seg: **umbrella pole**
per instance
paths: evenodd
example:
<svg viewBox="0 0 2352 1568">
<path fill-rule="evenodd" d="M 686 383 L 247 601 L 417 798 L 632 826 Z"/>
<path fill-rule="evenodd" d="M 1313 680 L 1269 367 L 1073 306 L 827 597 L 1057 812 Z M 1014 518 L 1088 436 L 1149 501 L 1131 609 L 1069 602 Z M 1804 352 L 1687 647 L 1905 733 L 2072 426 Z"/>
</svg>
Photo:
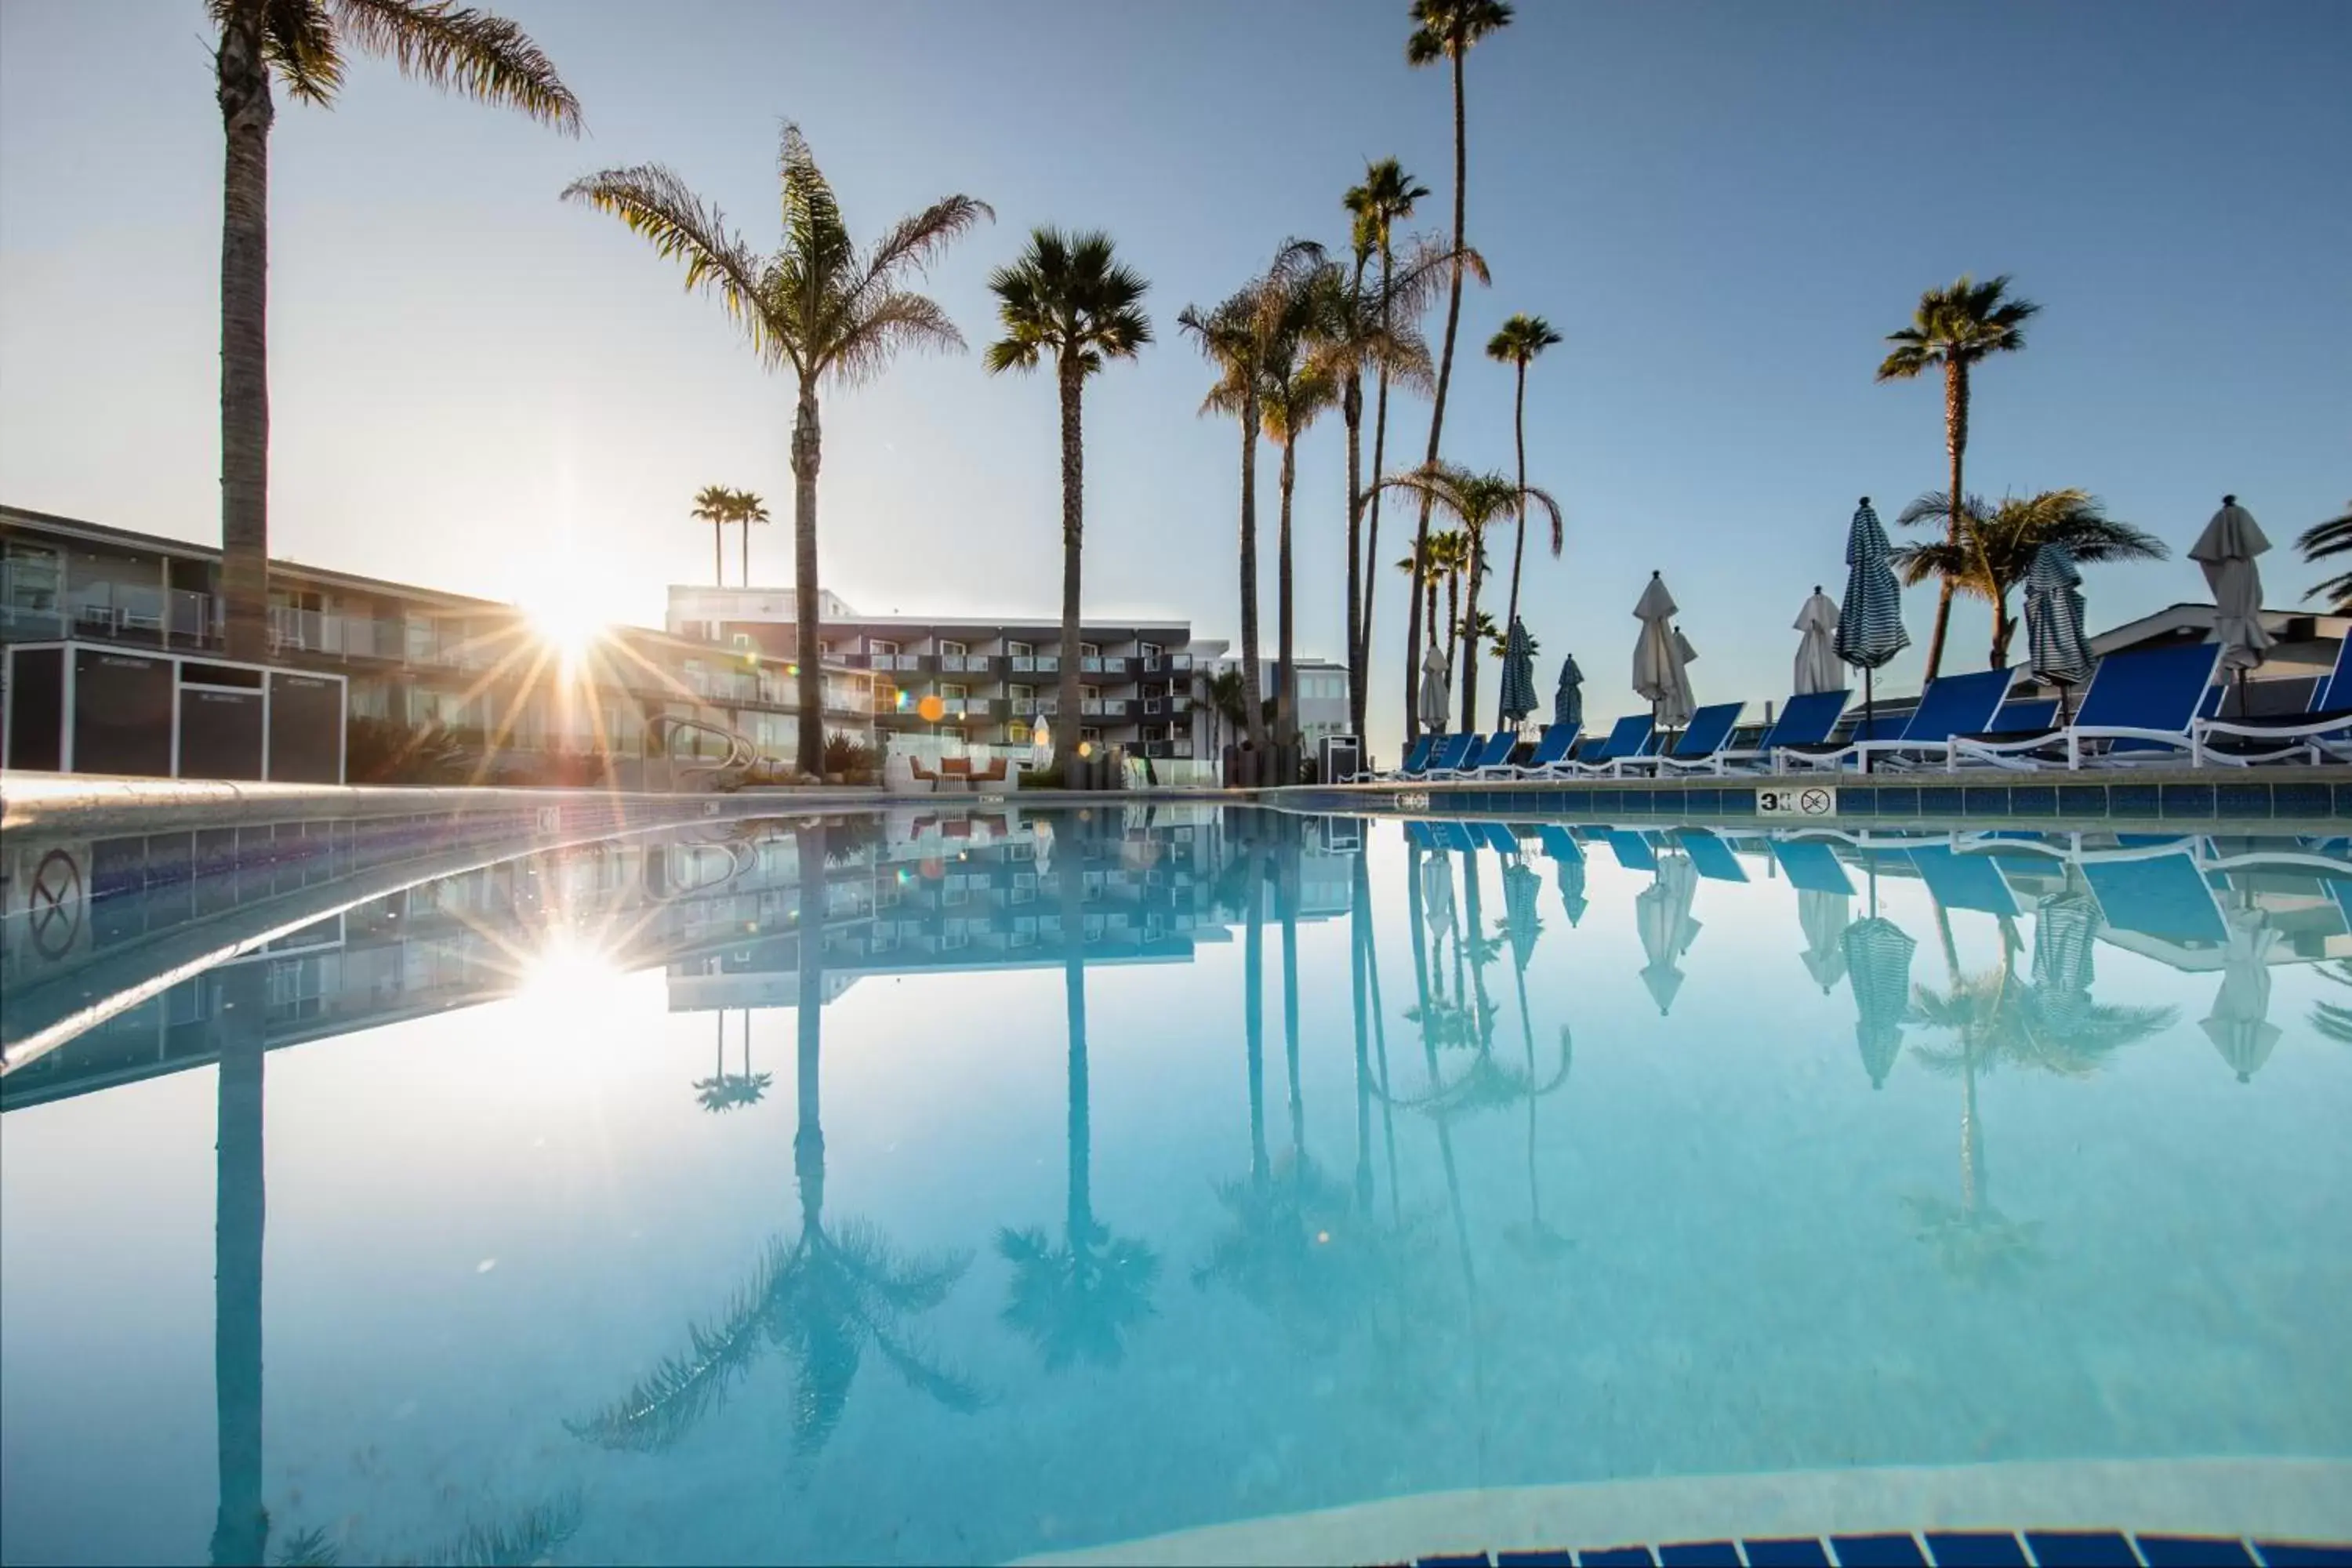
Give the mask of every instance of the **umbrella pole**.
<svg viewBox="0 0 2352 1568">
<path fill-rule="evenodd" d="M 1863 725 L 1865 731 L 1870 728 L 1874 700 L 1874 669 L 1866 666 L 1864 671 L 1865 691 L 1865 706 Z M 1863 752 L 1860 758 L 1860 769 L 1865 775 L 1871 772 L 1870 753 Z"/>
</svg>

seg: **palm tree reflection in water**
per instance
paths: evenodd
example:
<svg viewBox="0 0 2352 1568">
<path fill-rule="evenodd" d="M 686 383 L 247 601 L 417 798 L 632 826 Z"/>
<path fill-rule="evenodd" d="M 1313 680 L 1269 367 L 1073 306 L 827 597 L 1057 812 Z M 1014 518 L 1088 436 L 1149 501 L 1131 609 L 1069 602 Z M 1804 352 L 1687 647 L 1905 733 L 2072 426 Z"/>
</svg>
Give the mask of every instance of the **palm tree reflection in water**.
<svg viewBox="0 0 2352 1568">
<path fill-rule="evenodd" d="M 821 820 L 803 825 L 796 835 L 802 908 L 798 984 L 798 1123 L 793 1148 L 802 1215 L 798 1237 L 772 1239 L 748 1282 L 714 1320 L 688 1327 L 688 1349 L 667 1359 L 620 1399 L 568 1427 L 575 1436 L 610 1448 L 649 1452 L 667 1449 L 722 1404 L 766 1349 L 780 1350 L 793 1368 L 793 1448 L 803 1459 L 818 1453 L 837 1427 L 866 1347 L 871 1346 L 913 1386 L 952 1411 L 970 1412 L 986 1402 L 979 1386 L 930 1356 L 908 1336 L 904 1321 L 940 1306 L 970 1267 L 969 1253 L 902 1257 L 874 1226 L 852 1219 L 826 1224 L 820 1081 L 827 830 Z"/>
<path fill-rule="evenodd" d="M 1142 1241 L 1116 1237 L 1097 1221 L 1091 1206 L 1089 1091 L 1082 874 L 1069 822 L 1055 837 L 1063 863 L 1055 869 L 1062 943 L 1068 1060 L 1067 1200 L 1063 1243 L 1055 1247 L 1040 1227 L 1000 1230 L 995 1246 L 1014 1271 L 1003 1320 L 1034 1343 L 1048 1371 L 1057 1371 L 1079 1361 L 1109 1367 L 1122 1361 L 1126 1337 L 1154 1312 L 1150 1300 L 1160 1266 L 1155 1251 Z"/>
<path fill-rule="evenodd" d="M 698 1101 L 705 1110 L 717 1113 L 759 1103 L 772 1082 L 772 1073 L 753 1073 L 751 1068 L 751 1009 L 742 1011 L 742 1072 L 735 1074 L 727 1073 L 724 1063 L 725 1011 L 717 1012 L 717 1054 L 713 1077 L 694 1082 Z"/>
</svg>

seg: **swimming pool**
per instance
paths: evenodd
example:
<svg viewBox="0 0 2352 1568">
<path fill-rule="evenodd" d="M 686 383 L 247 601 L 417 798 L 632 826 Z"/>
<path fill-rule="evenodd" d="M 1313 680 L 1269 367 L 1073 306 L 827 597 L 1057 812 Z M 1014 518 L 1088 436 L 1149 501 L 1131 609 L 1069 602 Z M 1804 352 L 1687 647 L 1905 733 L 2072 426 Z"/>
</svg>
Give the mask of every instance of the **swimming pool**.
<svg viewBox="0 0 2352 1568">
<path fill-rule="evenodd" d="M 505 1560 L 575 1562 L 1003 1561 L 1239 1524 L 1166 1556 L 1386 1555 L 1758 1533 L 1829 1534 L 1883 1507 L 1917 1512 L 1879 1527 L 2002 1523 L 2302 1534 L 2340 1529 L 2352 1444 L 2352 867 L 2337 840 L 2069 832 L 1810 832 L 1304 816 L 1204 805 L 1065 812 L 990 806 L 694 826 L 551 847 L 492 846 L 455 874 L 393 888 L 299 879 L 256 948 L 210 965 L 178 934 L 205 903 L 203 872 L 116 879 L 111 947 L 36 987 L 17 952 L 0 1026 L 42 1047 L 0 1085 L 0 1553 L 12 1562 Z"/>
</svg>

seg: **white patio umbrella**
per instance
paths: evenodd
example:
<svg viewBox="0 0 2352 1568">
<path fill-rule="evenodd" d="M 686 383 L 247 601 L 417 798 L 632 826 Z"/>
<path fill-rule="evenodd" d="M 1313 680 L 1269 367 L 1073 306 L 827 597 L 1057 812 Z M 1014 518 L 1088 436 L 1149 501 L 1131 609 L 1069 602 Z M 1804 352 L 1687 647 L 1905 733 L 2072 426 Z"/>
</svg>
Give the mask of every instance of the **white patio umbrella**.
<svg viewBox="0 0 2352 1568">
<path fill-rule="evenodd" d="M 1655 570 L 1633 613 L 1642 625 L 1633 657 L 1631 684 L 1637 694 L 1653 703 L 1654 727 L 1670 728 L 1687 720 L 1690 707 L 1689 686 L 1684 665 L 1689 654 L 1687 642 L 1680 642 L 1670 620 L 1679 608 Z"/>
<path fill-rule="evenodd" d="M 1792 690 L 1797 695 L 1835 690 L 1844 684 L 1835 640 L 1839 618 L 1838 605 L 1825 595 L 1821 586 L 1816 584 L 1792 626 L 1801 634 L 1794 666 Z"/>
<path fill-rule="evenodd" d="M 1801 888 L 1796 894 L 1799 921 L 1808 947 L 1801 958 L 1825 996 L 1846 973 L 1846 959 L 1842 939 L 1846 929 L 1853 923 L 1848 895 L 1827 889 Z"/>
<path fill-rule="evenodd" d="M 1637 932 L 1648 962 L 1640 975 L 1664 1017 L 1685 979 L 1675 962 L 1688 951 L 1702 928 L 1691 914 L 1697 877 L 1695 865 L 1685 854 L 1669 853 L 1659 856 L 1654 882 L 1635 898 Z"/>
<path fill-rule="evenodd" d="M 2235 495 L 2228 495 L 2188 553 L 2200 564 L 2216 604 L 2215 640 L 2223 646 L 2222 667 L 2239 673 L 2240 713 L 2244 710 L 2244 671 L 2262 663 L 2273 639 L 2262 624 L 2261 615 L 2263 590 L 2255 557 L 2268 551 L 2270 543 L 2249 511 L 2238 505 Z"/>
<path fill-rule="evenodd" d="M 2228 934 L 2223 961 L 2223 977 L 2208 1016 L 2200 1025 L 2242 1085 L 2266 1061 L 2283 1032 L 2267 1019 L 2271 994 L 2270 957 L 2282 938 L 2257 910 L 2232 910 L 2228 918 Z"/>
<path fill-rule="evenodd" d="M 1422 663 L 1422 678 L 1417 697 L 1416 710 L 1419 722 L 1433 732 L 1444 732 L 1448 718 L 1448 692 L 1450 664 L 1444 648 L 1433 643 L 1424 654 Z"/>
</svg>

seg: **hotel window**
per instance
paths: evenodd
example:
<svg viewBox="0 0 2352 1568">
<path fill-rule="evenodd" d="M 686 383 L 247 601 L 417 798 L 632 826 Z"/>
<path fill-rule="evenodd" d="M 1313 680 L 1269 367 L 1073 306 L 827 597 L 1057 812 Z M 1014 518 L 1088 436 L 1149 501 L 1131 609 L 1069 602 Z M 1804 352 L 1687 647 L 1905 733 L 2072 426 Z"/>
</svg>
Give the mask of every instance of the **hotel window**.
<svg viewBox="0 0 2352 1568">
<path fill-rule="evenodd" d="M 1033 657 L 1035 651 L 1034 643 L 1017 640 L 1008 640 L 1006 647 L 1008 655 L 1012 657 Z"/>
<path fill-rule="evenodd" d="M 939 651 L 942 656 L 960 658 L 964 657 L 967 651 L 967 644 L 958 641 L 941 640 L 939 645 Z"/>
<path fill-rule="evenodd" d="M 1082 658 L 1093 658 L 1099 657 L 1101 652 L 1100 647 L 1097 643 L 1081 641 L 1080 653 Z"/>
</svg>

